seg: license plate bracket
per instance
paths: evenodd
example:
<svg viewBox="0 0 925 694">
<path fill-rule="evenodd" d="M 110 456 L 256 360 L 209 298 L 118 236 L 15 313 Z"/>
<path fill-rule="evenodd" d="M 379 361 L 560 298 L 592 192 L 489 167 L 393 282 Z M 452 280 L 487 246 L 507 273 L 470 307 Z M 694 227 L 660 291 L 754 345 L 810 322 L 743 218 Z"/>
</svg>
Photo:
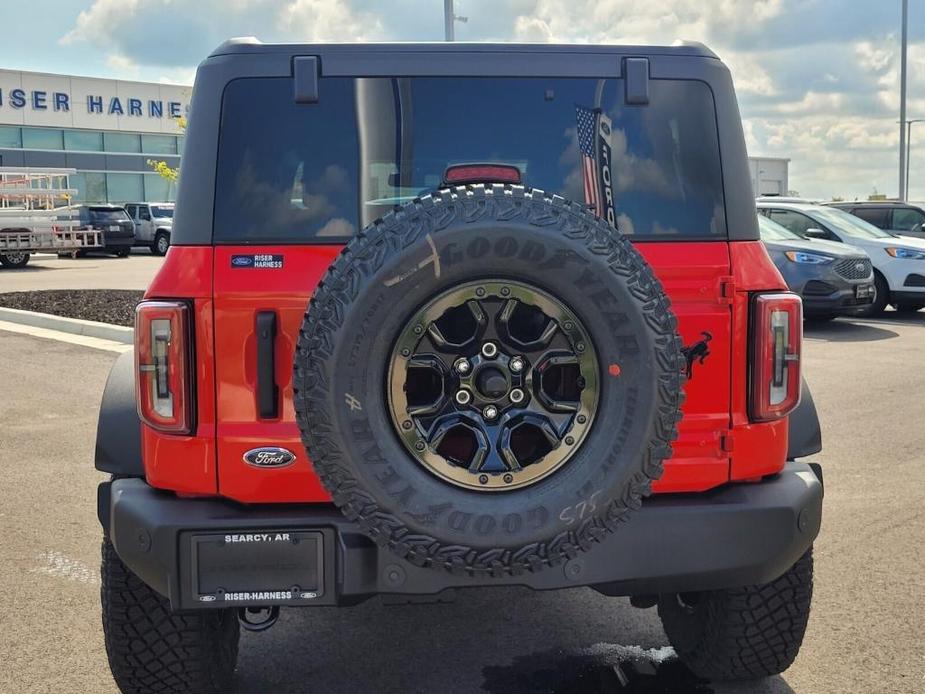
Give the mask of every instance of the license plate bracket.
<svg viewBox="0 0 925 694">
<path fill-rule="evenodd" d="M 190 536 L 190 578 L 191 596 L 194 602 L 219 606 L 273 605 L 311 604 L 325 595 L 325 536 L 321 530 L 273 529 L 194 534 Z"/>
</svg>

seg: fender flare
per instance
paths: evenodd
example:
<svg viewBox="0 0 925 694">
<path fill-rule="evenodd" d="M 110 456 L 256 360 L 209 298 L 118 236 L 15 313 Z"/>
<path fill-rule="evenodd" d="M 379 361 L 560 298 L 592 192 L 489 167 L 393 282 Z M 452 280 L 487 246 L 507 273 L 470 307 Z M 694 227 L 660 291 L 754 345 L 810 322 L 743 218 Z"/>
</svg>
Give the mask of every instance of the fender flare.
<svg viewBox="0 0 925 694">
<path fill-rule="evenodd" d="M 789 416 L 787 460 L 791 460 L 820 452 L 822 448 L 821 430 L 817 412 L 809 386 L 804 378 L 802 384 L 802 397 L 798 406 Z"/>
<path fill-rule="evenodd" d="M 130 351 L 120 355 L 113 365 L 105 386 L 99 414 L 95 450 L 95 466 L 97 470 L 121 477 L 145 477 L 141 449 L 141 422 L 137 413 L 135 394 L 134 354 Z"/>
</svg>

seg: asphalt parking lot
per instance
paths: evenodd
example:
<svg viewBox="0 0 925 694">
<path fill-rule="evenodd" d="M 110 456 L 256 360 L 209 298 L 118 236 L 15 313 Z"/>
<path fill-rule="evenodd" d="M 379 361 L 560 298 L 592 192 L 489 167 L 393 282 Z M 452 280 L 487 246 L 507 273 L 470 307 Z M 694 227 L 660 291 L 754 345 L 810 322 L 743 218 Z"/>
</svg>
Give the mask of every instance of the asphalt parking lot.
<svg viewBox="0 0 925 694">
<path fill-rule="evenodd" d="M 146 289 L 163 262 L 163 258 L 153 255 L 146 249 L 136 248 L 128 258 L 100 255 L 77 258 L 62 258 L 49 254 L 36 254 L 31 257 L 28 265 L 21 270 L 9 271 L 0 270 L 0 292 L 63 289 Z"/>
<path fill-rule="evenodd" d="M 430 691 L 472 692 L 568 691 L 577 692 L 902 692 L 925 691 L 923 544 L 925 540 L 925 438 L 920 394 L 924 391 L 925 311 L 906 318 L 890 312 L 884 319 L 834 323 L 806 329 L 806 373 L 823 420 L 826 499 L 823 530 L 816 546 L 816 591 L 808 634 L 799 659 L 785 675 L 747 686 L 723 686 L 693 681 L 670 657 L 660 665 L 626 665 L 634 654 L 657 660 L 665 656 L 667 642 L 653 610 L 641 611 L 583 588 L 549 595 L 520 590 L 483 590 L 458 593 L 456 603 L 433 606 L 388 607 L 377 599 L 353 608 L 288 611 L 269 633 L 244 634 L 237 678 L 238 692 L 263 692 L 271 682 L 277 692 Z M 4 385 L 0 409 L 0 445 L 5 479 L 0 487 L 0 583 L 7 605 L 0 615 L 0 692 L 115 692 L 105 660 L 99 617 L 99 529 L 95 516 L 95 487 L 101 477 L 92 467 L 96 408 L 115 353 L 0 331 L 0 376 Z M 632 683 L 622 689 L 613 666 L 622 664 Z"/>
</svg>

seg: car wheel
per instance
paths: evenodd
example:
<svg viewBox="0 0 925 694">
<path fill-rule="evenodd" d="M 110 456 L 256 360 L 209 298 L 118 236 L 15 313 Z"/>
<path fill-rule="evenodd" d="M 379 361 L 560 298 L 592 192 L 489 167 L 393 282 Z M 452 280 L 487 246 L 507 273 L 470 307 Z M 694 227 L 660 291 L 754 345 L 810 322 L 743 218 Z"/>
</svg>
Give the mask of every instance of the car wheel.
<svg viewBox="0 0 925 694">
<path fill-rule="evenodd" d="M 25 267 L 28 263 L 30 259 L 30 253 L 26 252 L 12 252 L 0 254 L 0 266 L 10 269 L 20 269 Z"/>
<path fill-rule="evenodd" d="M 885 279 L 879 272 L 874 272 L 874 294 L 873 301 L 862 310 L 857 314 L 864 317 L 872 317 L 881 315 L 889 302 L 890 294 L 889 287 Z"/>
<path fill-rule="evenodd" d="M 374 540 L 414 565 L 487 577 L 504 576 L 562 564 L 615 531 L 648 493 L 677 434 L 685 362 L 669 300 L 650 267 L 627 239 L 581 205 L 521 187 L 474 185 L 424 196 L 383 217 L 357 235 L 334 261 L 315 293 L 304 318 L 294 363 L 295 407 L 303 441 L 319 477 L 340 510 Z"/>
<path fill-rule="evenodd" d="M 130 255 L 131 251 L 130 247 L 119 248 L 115 253 L 115 255 L 120 258 L 126 258 Z"/>
<path fill-rule="evenodd" d="M 122 562 L 110 541 L 106 538 L 102 545 L 101 594 L 104 641 L 112 674 L 121 691 L 142 694 L 169 692 L 199 692 L 219 694 L 230 690 L 238 653 L 239 625 L 234 609 L 221 609 L 179 614 L 171 610 L 168 600 L 149 587 Z"/>
<path fill-rule="evenodd" d="M 164 256 L 169 248 L 170 242 L 169 236 L 163 232 L 159 232 L 156 236 L 151 248 L 152 254 L 159 256 Z"/>
<path fill-rule="evenodd" d="M 718 680 L 745 680 L 761 678 L 781 673 L 793 663 L 801 647 L 809 616 L 813 584 L 813 561 L 811 548 L 783 575 L 770 583 L 739 588 L 695 593 L 666 594 L 659 597 L 658 610 L 666 635 L 683 663 L 700 677 Z"/>
</svg>

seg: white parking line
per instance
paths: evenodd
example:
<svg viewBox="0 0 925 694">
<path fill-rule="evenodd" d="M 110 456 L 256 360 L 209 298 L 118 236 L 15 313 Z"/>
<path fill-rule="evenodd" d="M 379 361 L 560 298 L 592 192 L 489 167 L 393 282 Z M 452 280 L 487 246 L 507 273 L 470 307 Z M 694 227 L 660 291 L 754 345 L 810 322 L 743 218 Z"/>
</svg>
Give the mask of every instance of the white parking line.
<svg viewBox="0 0 925 694">
<path fill-rule="evenodd" d="M 69 333 L 5 321 L 0 321 L 0 331 L 5 331 L 58 341 L 96 349 L 120 353 L 132 350 L 133 346 L 105 339 Z"/>
</svg>

